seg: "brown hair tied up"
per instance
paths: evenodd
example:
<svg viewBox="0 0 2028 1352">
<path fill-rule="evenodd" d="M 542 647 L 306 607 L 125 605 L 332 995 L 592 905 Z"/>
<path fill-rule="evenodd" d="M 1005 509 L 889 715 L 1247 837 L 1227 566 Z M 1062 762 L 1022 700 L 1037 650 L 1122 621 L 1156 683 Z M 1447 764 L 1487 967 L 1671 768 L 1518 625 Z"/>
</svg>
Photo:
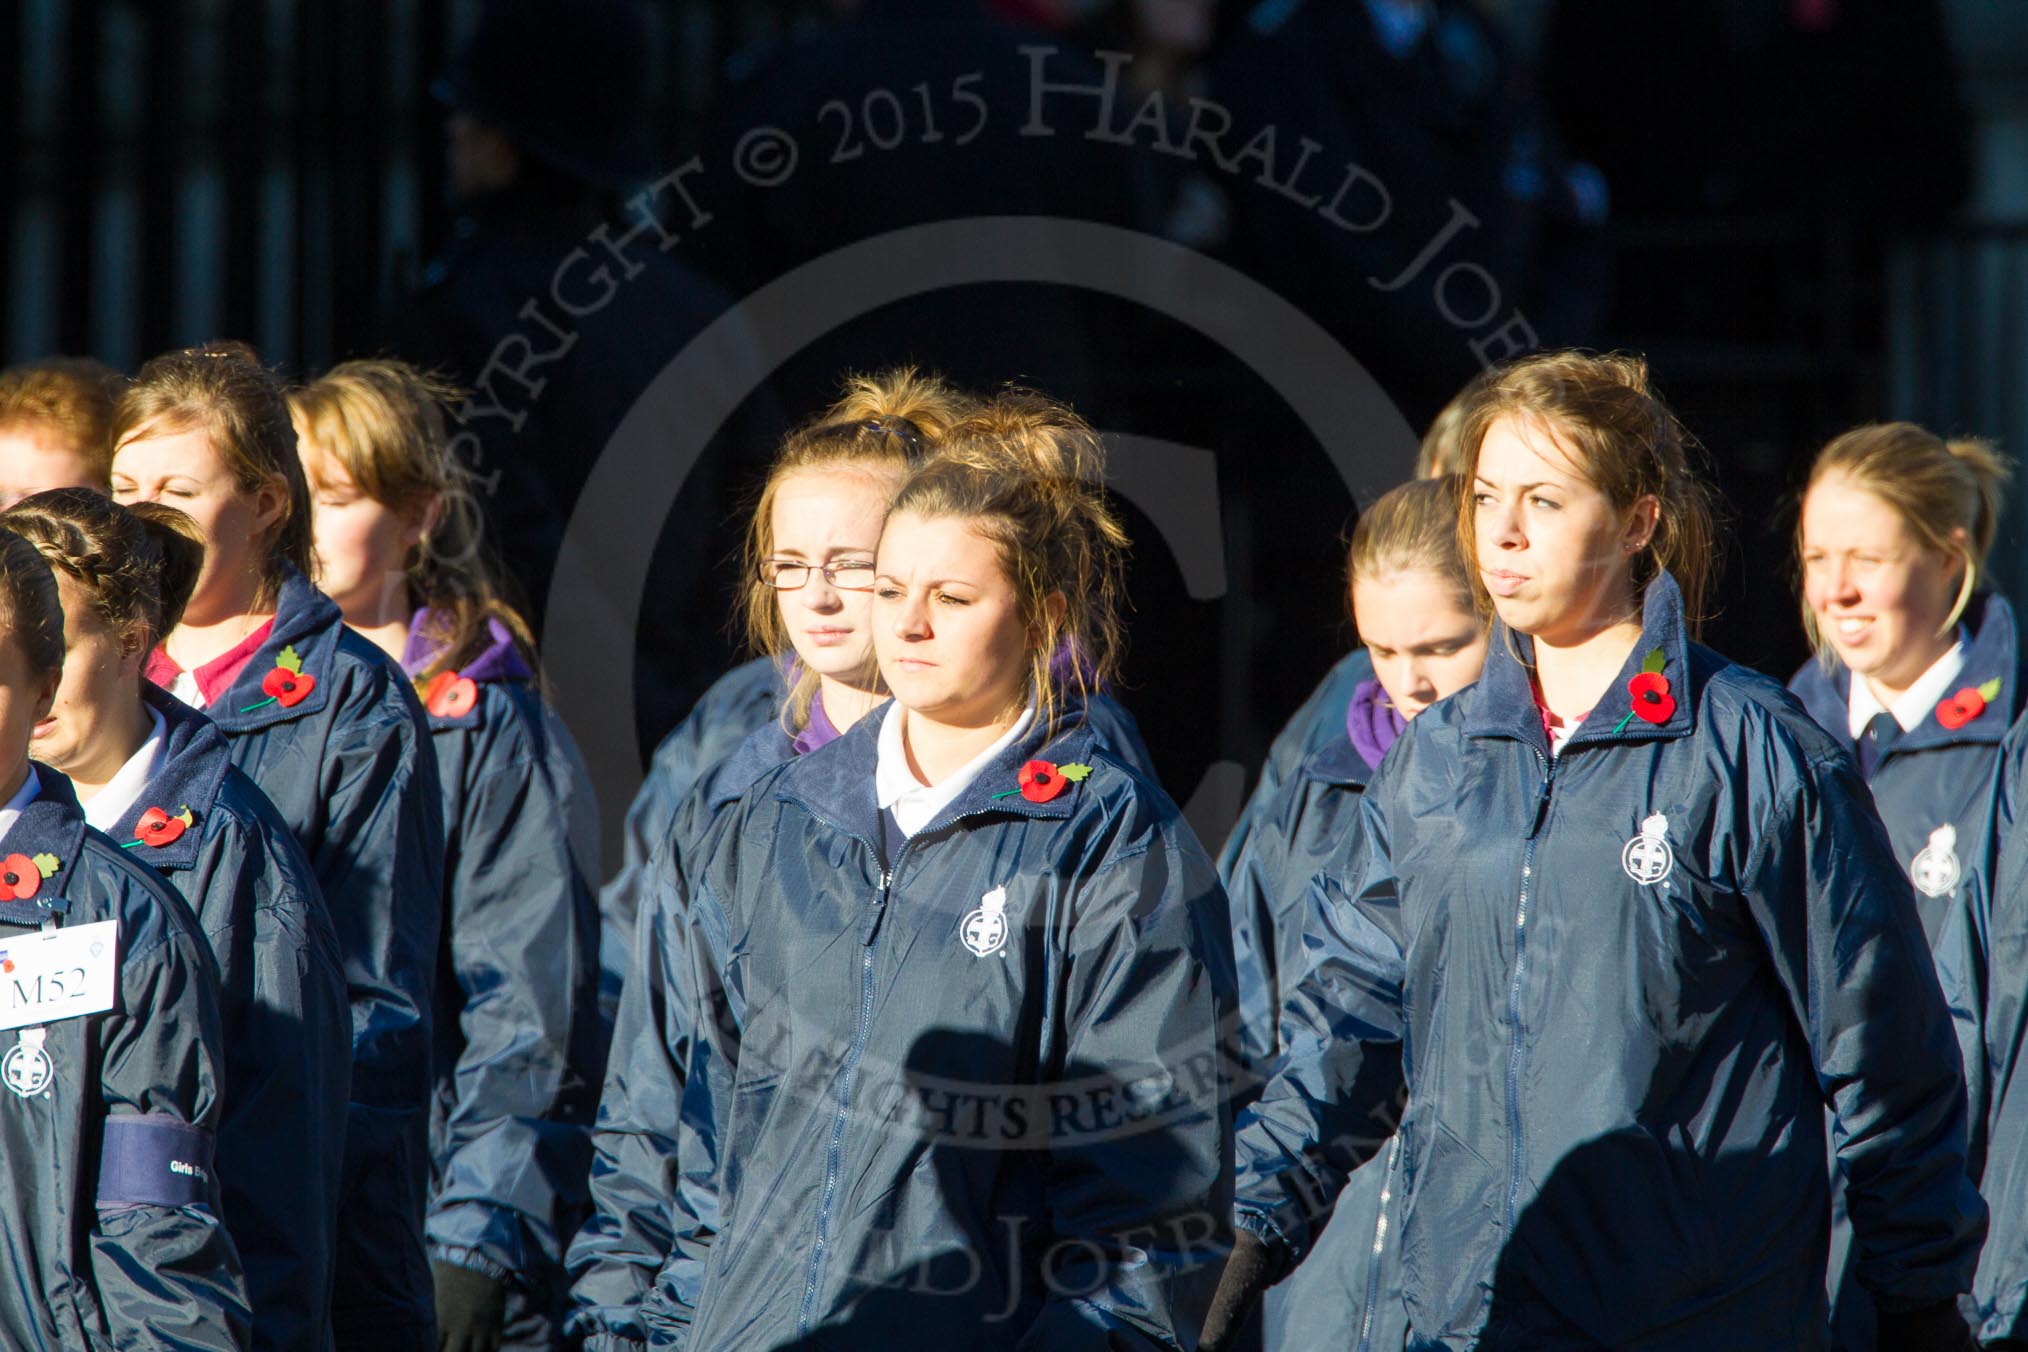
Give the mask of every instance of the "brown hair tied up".
<svg viewBox="0 0 2028 1352">
<path fill-rule="evenodd" d="M 1015 389 L 999 394 L 950 431 L 937 453 L 911 476 L 892 503 L 889 516 L 906 512 L 930 519 L 959 518 L 973 522 L 996 546 L 1035 640 L 1030 653 L 1031 679 L 1045 736 L 1053 732 L 1068 697 L 1083 701 L 1116 679 L 1123 652 L 1124 563 L 1129 540 L 1107 501 L 1104 485 L 1105 450 L 1097 434 L 1069 407 L 1034 391 Z"/>
<path fill-rule="evenodd" d="M 110 441 L 113 448 L 144 434 L 203 430 L 241 493 L 251 494 L 276 482 L 284 489 L 284 508 L 268 537 L 258 604 L 272 606 L 289 565 L 308 576 L 311 570 L 309 494 L 295 448 L 295 435 L 280 383 L 260 362 L 252 348 L 237 341 L 222 341 L 166 353 L 149 360 L 122 396 L 115 413 Z"/>
<path fill-rule="evenodd" d="M 62 670 L 66 648 L 61 600 L 53 573 L 34 544 L 9 530 L 0 529 L 0 610 L 4 610 L 5 623 L 22 646 L 31 667 L 39 676 L 56 675 Z"/>
<path fill-rule="evenodd" d="M 417 679 L 421 682 L 466 664 L 491 642 L 489 621 L 499 620 L 532 668 L 537 648 L 529 624 L 505 596 L 504 574 L 484 537 L 482 510 L 470 489 L 470 474 L 451 450 L 444 413 L 462 394 L 448 383 L 396 359 L 344 361 L 313 382 L 288 392 L 288 407 L 300 436 L 332 457 L 361 492 L 395 513 L 421 517 L 435 501 L 439 514 L 405 565 L 411 601 L 430 610 L 427 634 L 441 649 Z"/>
<path fill-rule="evenodd" d="M 1491 599 L 1476 568 L 1475 521 L 1472 500 L 1480 451 L 1487 431 L 1501 418 L 1514 417 L 1550 431 L 1574 454 L 1576 468 L 1621 512 L 1632 508 L 1642 497 L 1653 496 L 1659 504 L 1658 522 L 1646 548 L 1633 561 L 1634 600 L 1660 571 L 1673 575 L 1682 592 L 1686 624 L 1693 636 L 1701 628 L 1712 571 L 1715 531 L 1710 490 L 1692 465 L 1695 441 L 1652 387 L 1646 361 L 1637 355 L 1556 351 L 1529 356 L 1491 372 L 1469 396 L 1460 437 L 1457 520 L 1464 558 L 1471 563 L 1470 581 L 1481 611 L 1491 611 Z"/>
<path fill-rule="evenodd" d="M 121 634 L 127 652 L 147 650 L 174 627 L 202 569 L 203 549 L 201 529 L 184 513 L 160 504 L 140 504 L 130 510 L 89 489 L 64 488 L 31 495 L 0 514 L 0 526 L 31 543 L 49 565 L 73 578 L 88 594 L 93 611 L 107 627 Z"/>
<path fill-rule="evenodd" d="M 974 406 L 971 398 L 935 374 L 904 367 L 873 374 L 848 376 L 840 400 L 788 435 L 773 461 L 752 509 L 743 552 L 744 588 L 741 616 L 749 648 L 786 664 L 794 649 L 775 588 L 763 579 L 761 569 L 774 552 L 772 510 L 781 485 L 792 473 L 811 470 L 855 470 L 892 477 L 896 482 L 931 453 L 945 432 Z M 803 670 L 782 709 L 784 725 L 794 732 L 803 728 L 821 680 L 816 672 Z M 868 672 L 868 684 L 878 683 L 876 673 Z"/>
</svg>

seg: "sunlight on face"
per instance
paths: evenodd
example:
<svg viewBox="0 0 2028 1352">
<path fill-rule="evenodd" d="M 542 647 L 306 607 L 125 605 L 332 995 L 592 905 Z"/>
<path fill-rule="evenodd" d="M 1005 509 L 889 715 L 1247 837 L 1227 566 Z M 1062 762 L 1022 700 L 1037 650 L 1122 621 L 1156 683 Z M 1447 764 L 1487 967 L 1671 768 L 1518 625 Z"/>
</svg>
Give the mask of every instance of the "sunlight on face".
<svg viewBox="0 0 2028 1352">
<path fill-rule="evenodd" d="M 1505 416 L 1488 428 L 1481 446 L 1472 493 L 1477 566 L 1501 619 L 1513 630 L 1559 645 L 1574 643 L 1627 618 L 1634 602 L 1631 593 L 1632 546 L 1644 544 L 1652 527 L 1654 499 L 1644 499 L 1636 512 L 1620 512 L 1582 473 L 1574 455 L 1552 429 L 1538 421 Z"/>
<path fill-rule="evenodd" d="M 1844 475 L 1832 473 L 1810 486 L 1800 516 L 1804 600 L 1816 618 L 1819 632 L 1846 667 L 1892 692 L 1908 688 L 1951 645 L 1946 623 L 1959 591 L 1963 561 L 1930 549 L 1910 531 L 1901 513 L 1878 495 L 1856 485 Z"/>
<path fill-rule="evenodd" d="M 870 577 L 889 500 L 897 484 L 897 475 L 877 466 L 848 465 L 792 472 L 777 484 L 771 511 L 772 559 L 843 569 L 848 565 L 864 564 Z M 858 686 L 873 683 L 872 591 L 837 588 L 813 567 L 803 587 L 776 592 L 781 618 L 799 661 L 818 673 Z"/>
<path fill-rule="evenodd" d="M 967 520 L 951 518 L 928 519 L 907 512 L 889 519 L 878 549 L 878 578 L 873 596 L 874 643 L 882 675 L 900 705 L 946 726 L 979 728 L 1006 718 L 1025 701 L 1030 671 L 1030 636 L 1012 580 L 1005 573 L 997 545 Z"/>
<path fill-rule="evenodd" d="M 115 448 L 112 475 L 113 496 L 121 505 L 159 501 L 187 513 L 201 529 L 206 545 L 203 566 L 185 613 L 189 618 L 212 615 L 226 603 L 257 586 L 265 563 L 264 536 L 286 505 L 286 496 L 278 487 L 263 494 L 242 491 L 203 427 L 170 432 L 143 426 Z"/>
<path fill-rule="evenodd" d="M 362 492 L 336 456 L 323 446 L 301 436 L 299 428 L 298 450 L 311 493 L 313 550 L 319 587 L 338 604 L 348 622 L 372 625 L 407 607 L 407 562 L 423 534 L 423 513 L 404 515 Z"/>
</svg>

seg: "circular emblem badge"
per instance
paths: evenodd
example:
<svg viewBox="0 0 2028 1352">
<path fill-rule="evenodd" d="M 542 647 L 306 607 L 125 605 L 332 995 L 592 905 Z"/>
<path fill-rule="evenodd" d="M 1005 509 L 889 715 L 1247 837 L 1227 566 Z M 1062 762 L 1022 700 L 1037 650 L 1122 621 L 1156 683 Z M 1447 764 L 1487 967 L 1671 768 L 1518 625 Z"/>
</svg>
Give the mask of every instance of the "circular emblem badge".
<svg viewBox="0 0 2028 1352">
<path fill-rule="evenodd" d="M 1910 865 L 1911 880 L 1920 892 L 1931 898 L 1940 898 L 1950 894 L 1961 880 L 1961 867 L 1955 852 L 1955 828 L 1946 823 L 1932 832 L 1926 847 L 1915 856 Z"/>
<path fill-rule="evenodd" d="M 998 952 L 1006 941 L 1008 929 L 1004 911 L 981 907 L 969 912 L 961 923 L 960 938 L 965 947 L 976 956 L 984 957 Z"/>
<path fill-rule="evenodd" d="M 1624 871 L 1636 883 L 1644 886 L 1658 884 L 1667 879 L 1673 869 L 1673 854 L 1666 838 L 1667 818 L 1657 812 L 1643 821 L 1640 833 L 1628 840 L 1623 848 L 1621 860 Z"/>
<path fill-rule="evenodd" d="M 36 1096 L 45 1091 L 54 1078 L 54 1068 L 49 1056 L 40 1044 L 23 1041 L 11 1048 L 0 1062 L 0 1078 L 15 1095 L 24 1098 Z"/>
</svg>

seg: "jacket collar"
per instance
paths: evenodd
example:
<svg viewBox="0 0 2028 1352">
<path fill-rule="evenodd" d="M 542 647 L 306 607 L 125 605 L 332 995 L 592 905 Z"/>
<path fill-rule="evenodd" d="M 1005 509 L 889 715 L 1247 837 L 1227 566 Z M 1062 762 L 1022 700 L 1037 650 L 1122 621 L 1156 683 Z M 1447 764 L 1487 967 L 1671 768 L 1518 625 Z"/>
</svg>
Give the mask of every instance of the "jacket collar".
<svg viewBox="0 0 2028 1352">
<path fill-rule="evenodd" d="M 857 836 L 879 856 L 883 831 L 875 791 L 879 717 L 864 717 L 834 743 L 795 760 L 776 782 L 775 797 L 800 805 L 838 828 Z M 1097 739 L 1078 711 L 1065 711 L 1053 735 L 1046 738 L 1038 725 L 999 754 L 943 811 L 916 834 L 928 835 L 970 816 L 993 813 L 1042 818 L 1068 818 L 1087 786 L 1076 782 L 1046 802 L 1032 802 L 1020 794 L 1017 776 L 1024 763 L 1038 758 L 1058 765 L 1088 764 Z"/>
<path fill-rule="evenodd" d="M 400 663 L 406 673 L 416 684 L 418 699 L 422 700 L 432 732 L 452 728 L 478 729 L 485 725 L 486 699 L 477 697 L 462 713 L 440 713 L 425 702 L 430 688 L 419 675 L 441 656 L 446 646 L 427 631 L 432 612 L 424 607 L 413 616 Z M 453 680 L 468 679 L 480 686 L 502 682 L 524 682 L 533 680 L 536 674 L 523 658 L 511 632 L 499 620 L 489 617 L 481 636 L 464 665 L 432 678 L 433 682 L 447 675 Z"/>
<path fill-rule="evenodd" d="M 2016 623 L 2009 602 L 1994 593 L 1978 592 L 1967 605 L 1963 622 L 1970 634 L 1955 687 L 1960 690 L 1998 680 L 2002 687 L 1979 715 L 1953 730 L 1939 722 L 1934 709 L 1913 729 L 1901 733 L 1885 746 L 1882 761 L 1901 753 L 1959 744 L 1999 743 L 2014 720 L 2023 694 Z M 1793 677 L 1790 687 L 1816 722 L 1849 749 L 1851 744 L 1849 710 L 1852 674 L 1841 662 L 1828 669 L 1814 657 Z"/>
<path fill-rule="evenodd" d="M 1692 669 L 1681 592 L 1673 578 L 1664 571 L 1649 583 L 1643 597 L 1642 634 L 1618 674 L 1562 750 L 1605 742 L 1622 743 L 1677 739 L 1693 733 L 1700 675 Z M 1483 674 L 1476 688 L 1478 695 L 1466 719 L 1465 733 L 1474 737 L 1505 737 L 1528 743 L 1548 758 L 1549 748 L 1536 701 L 1531 676 L 1534 647 L 1531 637 L 1516 633 L 1495 620 Z M 1633 714 L 1629 685 L 1657 650 L 1663 658 L 1662 672 L 1675 707 L 1668 718 L 1655 724 Z"/>
<path fill-rule="evenodd" d="M 84 843 L 86 822 L 69 780 L 53 768 L 31 761 L 31 771 L 38 776 L 38 796 L 26 806 L 0 843 L 0 880 L 9 872 L 7 861 L 19 857 L 32 863 L 41 855 L 56 860 L 52 873 L 42 879 L 30 898 L 0 897 L 0 922 L 34 926 L 68 911 L 67 891 Z"/>
<path fill-rule="evenodd" d="M 205 711 L 212 722 L 225 733 L 246 732 L 322 712 L 330 701 L 334 665 L 344 627 L 340 609 L 293 567 L 286 568 L 271 632 L 238 677 Z M 265 693 L 261 683 L 275 667 L 285 648 L 293 648 L 304 675 L 313 679 L 310 691 L 293 706 L 285 706 Z"/>
<path fill-rule="evenodd" d="M 143 701 L 163 718 L 165 727 L 164 764 L 108 835 L 142 862 L 161 870 L 187 869 L 195 864 L 205 820 L 215 807 L 230 761 L 226 740 L 209 718 L 145 682 Z M 161 847 L 138 844 L 137 827 L 141 817 L 154 806 L 172 815 L 188 807 L 197 825 Z"/>
<path fill-rule="evenodd" d="M 748 735 L 735 750 L 711 775 L 706 791 L 709 806 L 716 810 L 738 799 L 769 771 L 777 766 L 798 758 L 791 738 L 777 716 Z"/>
</svg>

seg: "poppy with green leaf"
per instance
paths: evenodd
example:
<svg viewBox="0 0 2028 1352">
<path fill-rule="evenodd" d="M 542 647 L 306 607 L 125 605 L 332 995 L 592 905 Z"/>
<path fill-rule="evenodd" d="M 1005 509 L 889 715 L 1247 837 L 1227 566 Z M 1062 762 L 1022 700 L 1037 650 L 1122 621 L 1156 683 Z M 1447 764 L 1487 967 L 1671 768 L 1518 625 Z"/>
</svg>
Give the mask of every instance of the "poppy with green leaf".
<svg viewBox="0 0 2028 1352">
<path fill-rule="evenodd" d="M 1674 715 L 1676 706 L 1670 683 L 1663 673 L 1666 663 L 1666 653 L 1658 646 L 1648 654 L 1639 673 L 1630 679 L 1627 687 L 1632 706 L 1613 731 L 1618 735 L 1636 716 L 1650 724 L 1662 724 Z"/>
<path fill-rule="evenodd" d="M 279 704 L 285 708 L 293 707 L 307 697 L 316 684 L 315 677 L 303 672 L 301 659 L 291 644 L 285 647 L 277 657 L 275 667 L 268 672 L 262 681 L 262 688 L 267 698 L 240 709 L 241 713 L 253 712 L 270 704 Z"/>
</svg>

